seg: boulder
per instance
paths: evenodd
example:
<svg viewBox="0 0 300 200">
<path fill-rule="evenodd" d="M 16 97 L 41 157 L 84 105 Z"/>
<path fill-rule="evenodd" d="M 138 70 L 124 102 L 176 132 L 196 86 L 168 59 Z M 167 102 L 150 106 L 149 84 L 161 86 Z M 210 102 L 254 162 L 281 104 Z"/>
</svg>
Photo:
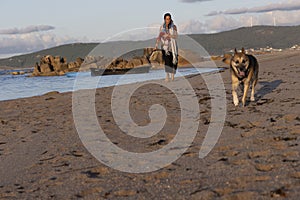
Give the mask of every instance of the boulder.
<svg viewBox="0 0 300 200">
<path fill-rule="evenodd" d="M 128 62 L 129 61 L 124 60 L 123 61 L 119 63 L 116 67 L 117 68 L 126 68 L 126 66 Z"/>
<path fill-rule="evenodd" d="M 79 71 L 79 69 L 84 60 L 83 59 L 78 57 L 74 62 L 67 63 L 67 62 L 66 58 L 60 56 L 56 56 L 54 57 L 50 55 L 48 55 L 42 57 L 39 64 L 37 62 L 35 65 L 34 70 L 32 74 L 32 76 L 52 76 L 63 75 L 67 72 L 75 72 Z"/>
<path fill-rule="evenodd" d="M 40 75 L 43 76 L 58 76 L 58 73 L 54 71 L 50 72 L 46 72 Z"/>
<path fill-rule="evenodd" d="M 178 49 L 178 66 L 185 66 L 195 62 L 200 62 L 204 60 L 199 54 L 189 50 Z M 148 58 L 153 67 L 153 65 L 155 65 L 154 67 L 158 67 L 164 65 L 164 62 L 162 56 L 162 51 L 160 50 L 152 51 L 155 49 L 153 48 L 145 48 L 144 51 L 144 57 Z M 149 55 L 150 53 L 150 57 Z"/>
<path fill-rule="evenodd" d="M 154 48 L 150 47 L 146 48 L 144 48 L 144 56 L 147 58 L 149 58 L 153 52 Z"/>
<path fill-rule="evenodd" d="M 75 61 L 78 67 L 80 67 L 84 61 L 84 59 L 83 59 L 79 57 L 75 59 L 77 60 Z"/>
<path fill-rule="evenodd" d="M 49 58 L 49 56 L 43 56 L 40 61 L 40 64 L 50 63 Z"/>
<path fill-rule="evenodd" d="M 124 59 L 122 58 L 118 58 L 114 59 L 111 63 L 113 66 L 117 66 L 118 64 L 124 61 Z"/>
<path fill-rule="evenodd" d="M 63 63 L 62 65 L 61 63 L 60 70 L 57 71 L 67 71 L 68 69 L 68 63 Z"/>
<path fill-rule="evenodd" d="M 133 67 L 137 67 L 142 65 L 142 63 L 141 59 L 137 58 L 135 58 L 129 61 L 133 64 Z"/>
<path fill-rule="evenodd" d="M 66 75 L 65 74 L 65 72 L 63 71 L 61 71 L 56 73 L 60 76 Z"/>
<path fill-rule="evenodd" d="M 142 65 L 149 65 L 150 62 L 149 61 L 146 57 L 142 57 L 141 59 Z"/>
<path fill-rule="evenodd" d="M 83 64 L 85 65 L 80 68 L 81 71 L 89 70 L 91 68 L 98 68 L 98 67 L 97 63 L 90 63 L 88 64 Z"/>
<path fill-rule="evenodd" d="M 129 61 L 126 65 L 125 68 L 133 68 L 134 67 L 133 63 Z"/>
<path fill-rule="evenodd" d="M 42 73 L 46 73 L 54 71 L 53 66 L 47 63 L 42 63 L 40 66 L 40 72 Z"/>
<path fill-rule="evenodd" d="M 12 74 L 10 75 L 24 75 L 26 73 L 23 71 L 15 71 L 10 73 Z"/>
<path fill-rule="evenodd" d="M 62 69 L 62 63 L 54 63 L 52 64 L 53 66 L 54 71 L 61 71 Z"/>
<path fill-rule="evenodd" d="M 77 68 L 77 66 L 76 62 L 69 62 L 67 66 L 68 66 L 68 70 L 69 69 Z"/>
</svg>

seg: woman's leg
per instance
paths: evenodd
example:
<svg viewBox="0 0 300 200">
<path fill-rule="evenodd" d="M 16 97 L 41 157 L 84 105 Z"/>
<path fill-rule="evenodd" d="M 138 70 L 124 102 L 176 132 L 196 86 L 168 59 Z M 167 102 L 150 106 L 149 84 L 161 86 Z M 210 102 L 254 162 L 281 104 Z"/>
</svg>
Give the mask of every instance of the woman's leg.
<svg viewBox="0 0 300 200">
<path fill-rule="evenodd" d="M 165 81 L 168 82 L 170 78 L 170 73 L 172 74 L 173 71 L 172 66 L 172 56 L 171 52 L 168 56 L 168 53 L 167 55 L 165 51 L 161 52 L 163 53 L 163 59 L 165 63 L 165 67 L 166 77 Z"/>
<path fill-rule="evenodd" d="M 174 81 L 174 79 L 175 73 L 171 73 L 171 80 Z"/>
<path fill-rule="evenodd" d="M 170 67 L 171 65 L 172 67 L 171 80 L 174 81 L 174 77 L 176 73 L 177 69 L 177 65 L 176 63 L 175 65 L 172 61 Z M 172 60 L 173 62 L 173 54 L 172 56 Z"/>
<path fill-rule="evenodd" d="M 166 76 L 165 81 L 168 82 L 169 82 L 169 77 L 170 79 L 169 75 L 168 71 L 167 73 L 166 71 Z"/>
</svg>

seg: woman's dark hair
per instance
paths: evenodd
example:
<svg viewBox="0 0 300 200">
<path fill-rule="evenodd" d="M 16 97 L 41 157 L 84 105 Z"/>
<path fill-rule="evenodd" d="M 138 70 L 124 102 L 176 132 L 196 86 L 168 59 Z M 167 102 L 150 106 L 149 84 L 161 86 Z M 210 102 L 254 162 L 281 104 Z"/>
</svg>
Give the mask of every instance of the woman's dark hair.
<svg viewBox="0 0 300 200">
<path fill-rule="evenodd" d="M 164 21 L 168 15 L 169 16 L 171 20 L 170 24 L 168 26 L 169 29 L 170 27 L 173 22 L 172 18 L 170 13 L 165 13 L 164 16 Z"/>
<path fill-rule="evenodd" d="M 169 16 L 171 20 L 171 18 L 172 18 L 170 13 L 166 13 L 164 14 L 164 18 L 165 20 L 167 16 Z"/>
</svg>

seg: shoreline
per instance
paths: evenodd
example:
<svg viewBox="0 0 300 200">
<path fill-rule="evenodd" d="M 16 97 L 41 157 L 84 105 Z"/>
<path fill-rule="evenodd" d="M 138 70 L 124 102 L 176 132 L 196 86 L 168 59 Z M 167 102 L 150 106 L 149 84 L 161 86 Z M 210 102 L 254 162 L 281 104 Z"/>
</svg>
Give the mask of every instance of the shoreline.
<svg viewBox="0 0 300 200">
<path fill-rule="evenodd" d="M 184 155 L 171 164 L 157 171 L 143 174 L 134 174 L 121 172 L 108 167 L 95 159 L 83 146 L 76 130 L 72 113 L 72 92 L 60 93 L 51 93 L 41 96 L 4 101 L 0 101 L 1 110 L 0 115 L 0 198 L 32 199 L 37 198 L 46 199 L 50 198 L 65 199 L 109 199 L 120 198 L 139 199 L 156 198 L 173 199 L 251 199 L 281 197 L 296 199 L 300 194 L 300 154 L 299 150 L 300 140 L 300 101 L 299 92 L 300 52 L 283 52 L 265 56 L 257 56 L 260 65 L 259 82 L 256 88 L 256 102 L 250 102 L 245 108 L 233 106 L 231 92 L 230 69 L 221 73 L 226 91 L 226 103 L 227 114 L 222 134 L 213 150 L 203 159 L 199 159 L 199 151 L 211 120 L 211 99 L 209 92 L 201 75 L 191 75 L 184 78 L 180 77 L 167 84 L 181 84 L 185 78 L 194 88 L 200 109 L 198 120 L 200 124 L 194 141 Z M 157 135 L 146 139 L 131 137 L 125 134 L 118 128 L 111 112 L 111 98 L 113 87 L 96 89 L 95 110 L 99 124 L 113 143 L 126 150 L 133 152 L 150 152 L 161 148 L 172 140 L 180 124 L 180 106 L 172 92 L 153 83 L 138 89 L 131 98 L 131 117 L 139 125 L 143 126 L 149 123 L 148 110 L 151 105 L 159 103 L 163 105 L 168 115 L 165 126 Z M 221 62 L 216 61 L 217 66 L 228 67 Z"/>
<path fill-rule="evenodd" d="M 57 79 L 66 78 L 66 80 L 62 80 L 60 81 L 65 81 L 67 80 L 72 82 L 68 83 L 73 85 L 71 88 L 65 87 L 67 88 L 62 88 L 58 89 L 48 90 L 40 94 L 32 94 L 34 95 L 27 94 L 22 95 L 19 97 L 7 99 L 3 99 L 1 95 L 0 96 L 0 101 L 8 100 L 12 100 L 22 98 L 28 98 L 37 96 L 41 96 L 47 93 L 54 92 L 64 93 L 65 92 L 70 92 L 74 91 L 74 81 L 77 79 L 76 75 L 73 79 L 73 77 L 63 76 L 50 76 L 45 78 L 48 79 L 53 80 Z M 222 68 L 218 68 L 192 67 L 188 67 L 184 68 L 180 68 L 183 70 L 187 69 L 193 69 L 202 70 L 201 74 L 206 73 L 211 73 L 209 72 L 205 72 L 209 69 L 216 71 L 220 71 L 224 70 Z M 138 83 L 142 82 L 147 81 L 147 79 L 147 77 L 143 77 L 145 78 L 136 78 L 136 81 L 125 83 L 126 84 L 131 84 L 136 82 Z M 110 87 L 114 87 L 115 86 L 114 82 L 110 83 L 107 83 L 106 85 L 97 87 L 98 88 Z M 94 80 L 95 78 L 96 77 L 88 76 L 83 76 L 85 77 L 78 76 L 79 80 L 83 79 L 87 79 L 92 78 L 89 80 Z M 156 78 L 151 76 L 149 77 L 148 78 L 150 80 L 164 80 L 163 75 L 162 77 L 158 77 Z M 156 69 L 151 71 L 157 72 L 161 71 L 162 74 L 164 74 L 163 69 Z M 34 77 L 29 77 L 22 75 L 21 78 L 29 79 L 29 80 Z M 114 78 L 118 78 L 115 80 L 118 80 L 119 76 L 114 77 L 114 74 L 113 76 L 109 76 L 109 77 Z M 44 78 L 46 77 L 41 76 L 43 77 L 37 77 L 37 79 Z M 194 74 L 196 73 L 190 72 L 186 73 L 189 74 Z M 105 81 L 108 77 L 108 76 L 104 76 Z M 187 76 L 184 74 L 187 72 L 183 72 L 183 76 Z M 148 75 L 146 74 L 142 74 L 143 76 L 147 76 Z M 176 78 L 183 77 L 181 76 L 176 76 Z M 34 93 L 39 92 L 37 91 L 33 91 Z M 6 92 L 2 90 L 3 94 Z M 86 72 L 79 72 L 82 73 L 88 73 Z M 34 80 L 32 84 L 36 83 L 35 82 Z M 47 83 L 51 85 L 51 82 Z M 11 76 L 15 76 L 13 75 L 8 75 Z M 14 80 L 12 81 L 16 81 L 18 80 Z M 22 91 L 24 92 L 26 93 L 26 91 Z M 119 82 L 114 81 L 117 83 Z M 92 89 L 94 88 L 89 88 Z"/>
</svg>

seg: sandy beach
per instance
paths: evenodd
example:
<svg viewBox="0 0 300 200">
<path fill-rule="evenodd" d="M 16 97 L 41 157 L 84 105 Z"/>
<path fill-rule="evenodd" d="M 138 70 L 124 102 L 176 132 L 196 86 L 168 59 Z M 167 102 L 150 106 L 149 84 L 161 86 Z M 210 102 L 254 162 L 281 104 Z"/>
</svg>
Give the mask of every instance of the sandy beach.
<svg viewBox="0 0 300 200">
<path fill-rule="evenodd" d="M 298 199 L 300 195 L 300 99 L 299 95 L 300 51 L 286 51 L 256 56 L 260 64 L 259 82 L 256 88 L 256 102 L 251 102 L 245 107 L 234 107 L 232 102 L 230 73 L 228 68 L 221 74 L 226 89 L 227 113 L 223 131 L 215 147 L 204 159 L 199 159 L 199 151 L 210 122 L 211 110 L 210 95 L 201 75 L 194 75 L 186 77 L 195 90 L 200 105 L 200 125 L 194 141 L 189 149 L 178 160 L 166 167 L 154 172 L 137 174 L 121 172 L 108 167 L 97 160 L 85 149 L 76 130 L 72 113 L 72 93 L 51 93 L 41 96 L 0 102 L 0 199 L 162 199 L 267 199 L 279 197 L 290 199 Z M 165 88 L 153 84 L 149 84 L 137 90 L 131 101 L 132 119 L 142 126 L 149 122 L 147 111 L 153 102 L 164 106 L 168 115 L 165 127 L 155 136 L 145 139 L 139 139 L 127 136 L 116 125 L 110 109 L 113 86 L 96 90 L 96 111 L 99 123 L 111 141 L 123 149 L 136 152 L 148 152 L 162 148 L 173 139 L 180 121 L 180 107 L 174 95 Z M 184 78 L 177 78 L 173 84 L 179 84 Z M 226 66 L 225 64 L 217 62 L 217 66 Z"/>
</svg>

